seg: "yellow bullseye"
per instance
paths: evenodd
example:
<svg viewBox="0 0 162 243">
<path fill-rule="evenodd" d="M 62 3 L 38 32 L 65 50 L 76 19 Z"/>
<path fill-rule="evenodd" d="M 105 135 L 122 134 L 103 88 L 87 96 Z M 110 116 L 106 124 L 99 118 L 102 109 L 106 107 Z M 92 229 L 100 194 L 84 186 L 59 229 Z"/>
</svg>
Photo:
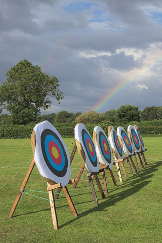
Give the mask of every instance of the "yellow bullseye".
<svg viewBox="0 0 162 243">
<path fill-rule="evenodd" d="M 93 151 L 93 148 L 91 144 L 92 143 L 88 143 L 89 150 L 92 154 Z"/>
<path fill-rule="evenodd" d="M 108 152 L 108 147 L 106 143 L 104 143 L 104 148 L 105 152 Z"/>
<path fill-rule="evenodd" d="M 56 157 L 56 160 L 59 156 L 59 153 L 56 147 L 54 146 L 53 146 L 51 151 L 55 159 Z"/>
</svg>

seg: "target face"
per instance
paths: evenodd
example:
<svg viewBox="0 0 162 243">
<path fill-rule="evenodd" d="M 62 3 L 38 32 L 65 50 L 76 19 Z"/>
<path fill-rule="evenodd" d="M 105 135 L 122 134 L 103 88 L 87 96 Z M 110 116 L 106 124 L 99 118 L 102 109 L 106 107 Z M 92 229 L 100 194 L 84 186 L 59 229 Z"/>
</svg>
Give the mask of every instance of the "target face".
<svg viewBox="0 0 162 243">
<path fill-rule="evenodd" d="M 84 128 L 82 131 L 82 139 L 84 146 L 85 150 L 86 149 L 88 157 L 91 162 L 93 166 L 97 166 L 97 158 L 95 148 L 92 140 L 90 136 Z"/>
<path fill-rule="evenodd" d="M 69 181 L 71 172 L 70 171 L 70 162 L 67 150 L 65 145 L 61 137 L 61 136 L 55 128 L 48 121 L 44 121 L 44 122 L 37 124 L 34 129 L 36 137 L 36 142 L 35 153 L 34 157 L 39 171 L 42 176 L 52 180 L 53 181 L 57 183 L 59 183 L 63 186 L 65 186 Z"/>
<path fill-rule="evenodd" d="M 128 127 L 128 133 L 130 134 L 130 138 L 133 144 L 136 151 L 137 152 L 139 152 L 140 148 L 140 141 L 137 133 L 134 127 L 130 125 Z"/>
<path fill-rule="evenodd" d="M 117 135 L 114 129 L 113 133 L 113 137 L 115 146 L 120 156 L 124 155 L 123 154 L 122 146 L 121 145 Z"/>
<path fill-rule="evenodd" d="M 57 134 L 52 131 L 48 129 L 47 129 L 43 131 L 41 135 L 41 144 L 43 156 L 46 163 L 49 169 L 56 175 L 60 177 L 62 177 L 66 174 L 68 166 L 68 159 L 63 145 Z"/>
<path fill-rule="evenodd" d="M 118 135 L 121 139 L 123 143 L 123 148 L 125 153 L 128 154 L 132 154 L 133 152 L 133 150 L 131 142 L 127 134 L 124 129 L 125 128 L 119 127 L 117 129 L 117 133 Z"/>
<path fill-rule="evenodd" d="M 95 147 L 92 139 L 90 135 L 86 129 L 86 128 L 83 124 L 79 123 L 81 124 L 77 124 L 75 128 L 75 138 L 79 141 L 82 146 L 83 149 L 85 153 L 86 159 L 85 157 L 86 168 L 87 168 L 89 172 L 98 172 L 99 168 L 98 167 L 98 162 Z"/>
<path fill-rule="evenodd" d="M 145 151 L 145 146 L 141 135 L 139 130 L 135 125 L 135 129 L 137 133 L 141 144 L 142 150 L 143 151 Z"/>
<path fill-rule="evenodd" d="M 110 145 L 108 139 L 105 134 L 102 128 L 98 126 L 97 125 L 94 129 L 94 134 L 93 138 L 94 136 L 96 150 L 97 156 L 100 163 L 108 165 L 111 169 L 112 165 L 112 154 Z"/>
</svg>

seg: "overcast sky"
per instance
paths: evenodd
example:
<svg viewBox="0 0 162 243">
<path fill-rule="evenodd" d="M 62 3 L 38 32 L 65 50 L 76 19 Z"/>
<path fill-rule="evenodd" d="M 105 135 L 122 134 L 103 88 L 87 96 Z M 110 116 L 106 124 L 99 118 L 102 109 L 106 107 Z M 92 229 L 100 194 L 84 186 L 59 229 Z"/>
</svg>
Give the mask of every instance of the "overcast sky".
<svg viewBox="0 0 162 243">
<path fill-rule="evenodd" d="M 64 93 L 64 98 L 59 106 L 53 99 L 53 104 L 47 112 L 57 112 L 61 110 L 74 111 L 87 111 L 94 109 L 101 112 L 120 107 L 123 104 L 139 105 L 140 110 L 147 106 L 162 106 L 162 0 L 89 0 L 85 1 L 75 0 L 0 0 L 0 81 L 5 80 L 5 74 L 9 68 L 24 58 L 36 65 L 40 65 L 43 71 L 51 75 L 57 76 L 61 84 L 61 88 Z"/>
</svg>

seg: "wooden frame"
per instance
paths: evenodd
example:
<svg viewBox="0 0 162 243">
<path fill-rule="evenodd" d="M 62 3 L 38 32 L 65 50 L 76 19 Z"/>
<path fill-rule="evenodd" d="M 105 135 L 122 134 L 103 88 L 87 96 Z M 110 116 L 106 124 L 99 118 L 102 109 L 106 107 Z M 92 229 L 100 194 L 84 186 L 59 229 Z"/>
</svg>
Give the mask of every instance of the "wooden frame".
<svg viewBox="0 0 162 243">
<path fill-rule="evenodd" d="M 94 181 L 95 181 L 102 198 L 104 198 L 106 197 L 108 193 L 107 188 L 107 183 L 105 174 L 104 169 L 102 169 L 97 172 L 87 173 L 88 181 L 91 188 L 92 194 L 92 200 L 94 200 L 95 201 L 97 206 L 98 206 L 98 201 L 94 185 Z M 80 154 L 82 158 L 84 163 L 81 164 L 80 167 L 79 171 L 75 178 L 73 179 L 72 180 L 73 187 L 76 188 L 81 178 L 81 177 L 85 170 L 85 166 L 86 156 L 82 147 L 81 143 L 77 140 L 75 140 L 75 142 L 70 158 L 71 164 L 73 160 L 76 152 L 77 150 L 79 154 Z M 103 190 L 99 179 L 98 176 L 99 173 L 103 174 L 102 175 L 104 187 L 104 190 Z"/>
<path fill-rule="evenodd" d="M 51 210 L 52 221 L 54 229 L 58 230 L 57 229 L 59 228 L 57 214 L 56 210 L 55 201 L 54 190 L 59 189 L 60 191 L 62 190 L 67 200 L 68 205 L 70 209 L 70 210 L 74 216 L 78 216 L 78 214 L 74 204 L 66 186 L 64 187 L 63 188 L 60 184 L 56 183 L 55 182 L 48 179 L 47 180 L 47 189 L 49 197 L 50 206 Z M 35 163 L 34 159 L 33 159 L 24 178 L 20 187 L 19 192 L 16 197 L 10 210 L 9 215 L 10 219 L 13 216 L 17 206 L 21 198 L 29 179 L 35 165 Z M 35 148 L 36 136 L 35 138 L 35 133 L 33 130 L 31 137 L 31 141 L 33 154 L 34 154 Z"/>
</svg>

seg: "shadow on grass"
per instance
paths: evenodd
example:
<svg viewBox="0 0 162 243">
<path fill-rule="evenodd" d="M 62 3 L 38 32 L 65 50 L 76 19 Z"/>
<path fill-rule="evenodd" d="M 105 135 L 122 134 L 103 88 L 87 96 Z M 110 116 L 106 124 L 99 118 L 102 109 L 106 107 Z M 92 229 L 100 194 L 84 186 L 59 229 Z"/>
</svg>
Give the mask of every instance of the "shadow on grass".
<svg viewBox="0 0 162 243">
<path fill-rule="evenodd" d="M 144 171 L 137 177 L 132 177 L 130 182 L 130 180 L 117 188 L 118 190 L 122 189 L 126 186 L 127 187 L 131 186 L 131 188 L 129 188 L 120 192 L 116 193 L 115 194 L 110 196 L 110 197 L 99 204 L 99 207 L 94 207 L 84 212 L 79 214 L 78 217 L 71 220 L 61 225 L 60 228 L 61 228 L 72 223 L 82 217 L 84 217 L 91 213 L 95 211 L 104 211 L 105 208 L 109 207 L 122 200 L 136 193 L 146 186 L 152 181 L 147 179 L 151 179 L 154 174 L 153 174 L 157 169 L 157 167 L 162 166 L 162 161 L 157 161 L 156 163 L 150 164 L 146 167 Z"/>
<path fill-rule="evenodd" d="M 95 211 L 104 211 L 104 209 L 113 205 L 121 200 L 122 200 L 132 195 L 137 192 L 150 183 L 150 181 L 144 181 L 132 188 L 130 188 L 121 192 L 117 193 L 113 195 L 108 199 L 105 200 L 99 204 L 99 207 L 94 207 L 90 209 L 79 214 L 78 217 L 71 220 L 61 225 L 60 228 L 61 228 L 72 223 L 82 217 L 84 217 L 91 213 Z"/>
<path fill-rule="evenodd" d="M 127 180 L 124 184 L 119 186 L 114 189 L 116 190 L 111 190 L 111 192 L 112 192 L 123 189 L 121 190 L 123 191 L 114 194 L 109 197 L 99 204 L 99 207 L 96 207 L 96 206 L 86 211 L 79 214 L 78 217 L 75 218 L 61 225 L 60 228 L 61 228 L 77 220 L 82 217 L 86 216 L 91 213 L 95 211 L 104 211 L 104 209 L 108 207 L 113 205 L 121 200 L 122 200 L 136 193 L 151 182 L 151 177 L 155 174 L 153 174 L 157 169 L 160 166 L 162 166 L 162 161 L 158 161 L 152 164 L 151 163 L 143 170 L 141 174 L 137 176 L 133 176 Z M 32 211 L 20 214 L 13 216 L 13 218 L 25 215 L 38 213 L 44 211 L 50 211 L 50 208 L 47 208 L 39 210 L 35 211 Z M 88 200 L 86 201 L 80 202 L 74 204 L 76 205 L 92 202 Z M 61 208 L 66 206 L 68 205 L 63 205 L 56 208 Z M 81 193 L 77 196 L 85 194 L 91 194 L 89 193 L 85 193 Z M 126 187 L 132 187 L 125 190 L 122 190 Z"/>
</svg>

